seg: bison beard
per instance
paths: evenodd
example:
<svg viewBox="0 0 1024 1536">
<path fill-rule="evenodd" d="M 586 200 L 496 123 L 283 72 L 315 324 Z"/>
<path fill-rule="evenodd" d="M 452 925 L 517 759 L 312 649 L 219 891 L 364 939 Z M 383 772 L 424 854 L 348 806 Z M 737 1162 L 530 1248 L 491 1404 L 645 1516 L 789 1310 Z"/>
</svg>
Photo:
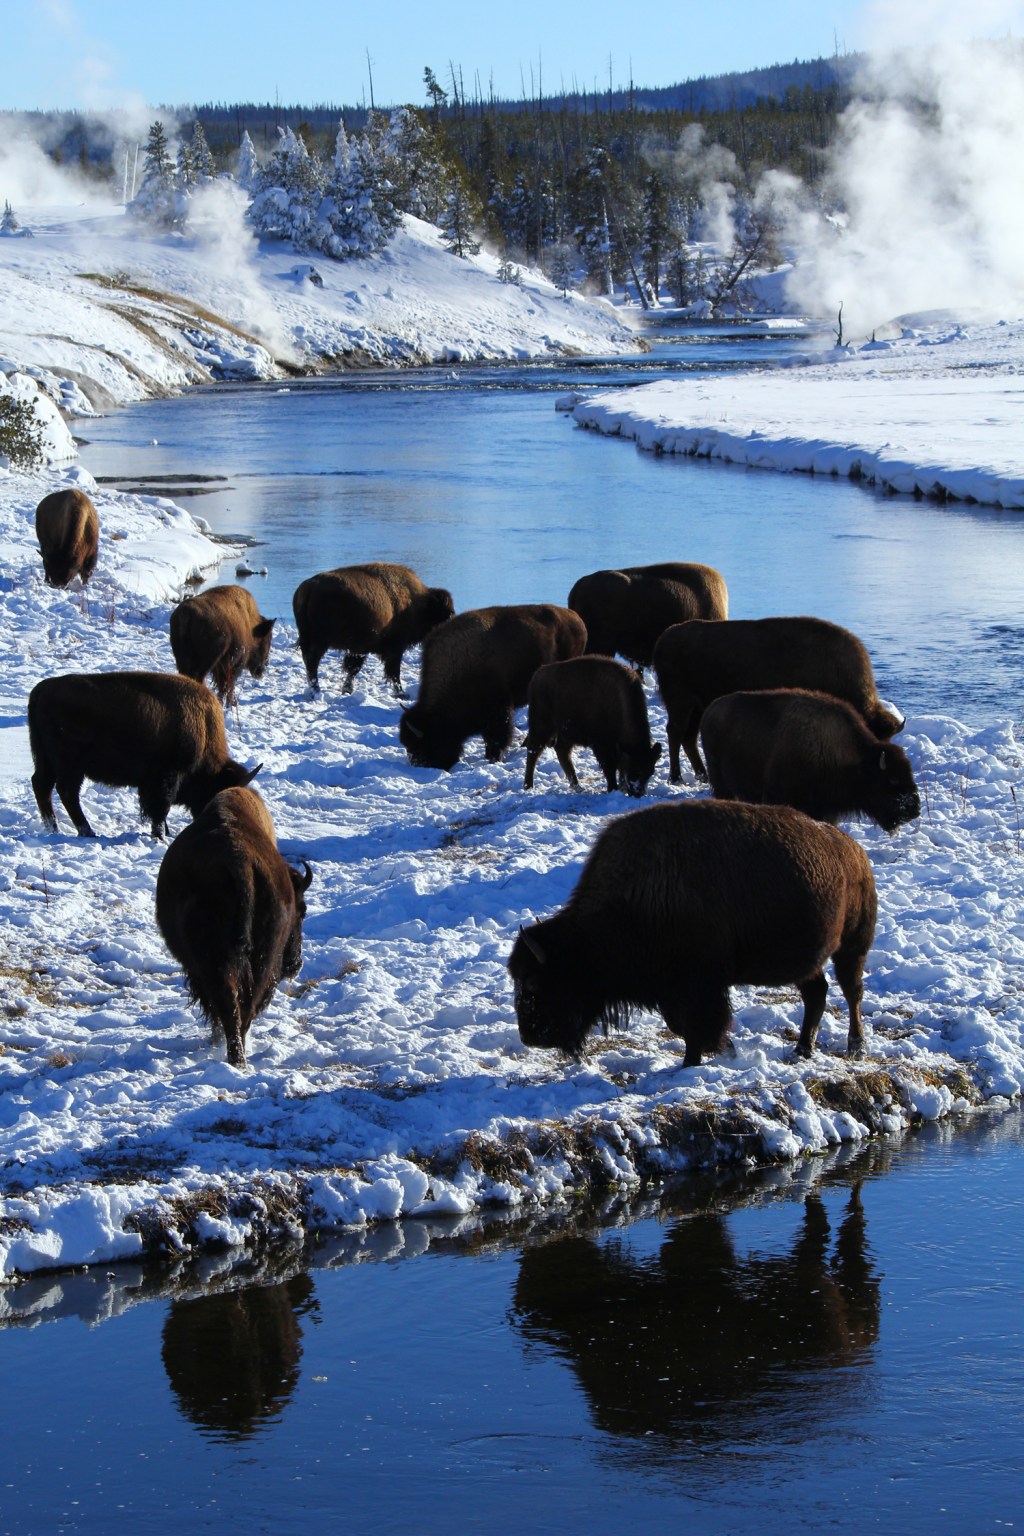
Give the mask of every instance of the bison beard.
<svg viewBox="0 0 1024 1536">
<path fill-rule="evenodd" d="M 855 1055 L 864 1049 L 860 1010 L 864 963 L 874 935 L 876 897 L 872 872 L 864 851 L 842 832 L 787 808 L 701 801 L 651 808 L 614 820 L 599 837 L 565 909 L 519 934 L 508 963 L 523 1044 L 560 1049 L 577 1058 L 592 1027 L 620 1026 L 634 1007 L 661 1012 L 670 1031 L 686 1040 L 684 1065 L 699 1065 L 703 1054 L 721 1048 L 731 1020 L 731 985 L 796 985 L 805 1004 L 798 1054 L 811 1056 L 828 992 L 823 967 L 830 955 L 850 1012 L 848 1050 Z"/>
</svg>

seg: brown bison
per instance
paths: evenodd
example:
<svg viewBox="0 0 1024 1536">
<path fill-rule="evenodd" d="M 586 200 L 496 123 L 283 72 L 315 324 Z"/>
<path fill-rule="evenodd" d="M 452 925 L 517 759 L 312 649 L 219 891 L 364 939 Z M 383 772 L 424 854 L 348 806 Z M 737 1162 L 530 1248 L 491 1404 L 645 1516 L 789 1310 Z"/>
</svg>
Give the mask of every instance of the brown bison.
<svg viewBox="0 0 1024 1536">
<path fill-rule="evenodd" d="M 36 508 L 35 525 L 44 567 L 45 581 L 52 586 L 62 588 L 67 586 L 78 573 L 84 586 L 89 580 L 97 562 L 99 541 L 99 526 L 97 512 L 89 496 L 79 489 L 70 488 L 51 493 L 42 499 Z"/>
<path fill-rule="evenodd" d="M 397 696 L 402 694 L 400 672 L 403 654 L 454 615 L 455 608 L 449 591 L 439 588 L 427 588 L 413 570 L 401 565 L 377 562 L 325 571 L 304 580 L 294 592 L 293 605 L 301 651 L 311 689 L 319 689 L 318 667 L 327 649 L 344 651 L 344 692 L 348 694 L 369 653 L 381 657 L 386 678 Z"/>
<path fill-rule="evenodd" d="M 137 788 L 142 814 L 150 819 L 154 838 L 162 837 L 171 804 L 183 804 L 195 816 L 220 789 L 248 784 L 260 768 L 247 769 L 228 756 L 222 707 L 204 684 L 173 674 L 142 672 L 112 672 L 99 674 L 71 674 L 43 680 L 34 687 L 28 701 L 29 740 L 35 767 L 31 783 L 40 812 L 49 830 L 57 830 L 51 795 L 54 788 L 81 836 L 95 835 L 80 805 L 80 788 L 86 777 L 104 785 Z"/>
<path fill-rule="evenodd" d="M 645 696 L 639 674 L 609 657 L 588 655 L 545 665 L 534 674 L 528 689 L 529 708 L 525 789 L 533 789 L 535 764 L 546 747 L 553 745 L 560 764 L 573 790 L 580 787 L 571 756 L 575 745 L 591 748 L 604 775 L 608 792 L 619 788 L 634 796 L 642 796 L 662 750 L 660 744 L 652 744 Z"/>
<path fill-rule="evenodd" d="M 172 611 L 170 617 L 170 642 L 178 672 L 201 683 L 212 672 L 214 689 L 222 702 L 234 703 L 236 678 L 244 668 L 256 679 L 262 678 L 269 659 L 274 620 L 262 617 L 252 595 L 240 586 L 233 584 L 214 587 L 185 600 Z"/>
<path fill-rule="evenodd" d="M 619 653 L 641 672 L 651 665 L 654 647 L 660 635 L 671 625 L 696 619 L 725 620 L 728 616 L 728 596 L 726 584 L 719 571 L 706 565 L 677 562 L 598 571 L 577 580 L 569 594 L 568 606 L 580 615 L 587 628 L 587 652 L 612 656 Z"/>
<path fill-rule="evenodd" d="M 495 606 L 461 613 L 430 634 L 424 643 L 420 688 L 416 703 L 402 714 L 399 735 L 413 765 L 450 770 L 458 760 L 468 737 L 482 735 L 488 762 L 499 761 L 513 741 L 513 710 L 526 703 L 530 680 L 541 665 L 580 656 L 587 640 L 584 625 L 576 613 L 553 604 Z"/>
<path fill-rule="evenodd" d="M 723 1046 L 731 1018 L 729 990 L 732 985 L 797 986 L 805 1006 L 797 1053 L 811 1056 L 828 991 L 823 968 L 830 955 L 849 1010 L 848 1052 L 862 1053 L 861 999 L 863 970 L 876 925 L 876 890 L 870 864 L 862 849 L 844 832 L 787 807 L 755 806 L 704 800 L 650 807 L 613 820 L 598 837 L 568 903 L 558 914 L 520 932 L 509 961 L 521 1040 L 528 1046 L 559 1048 L 577 1057 L 594 1025 L 619 1025 L 632 1006 L 660 1011 L 671 1031 L 685 1040 L 684 1065 L 691 1066 Z"/>
<path fill-rule="evenodd" d="M 302 874 L 291 868 L 280 854 L 270 813 L 255 790 L 240 787 L 221 790 L 174 840 L 162 860 L 156 887 L 156 919 L 168 949 L 183 967 L 190 995 L 211 1024 L 214 1039 L 222 1032 L 231 1066 L 246 1067 L 245 1040 L 252 1021 L 267 1005 L 280 979 L 297 974 L 301 964 L 302 923 L 306 912 L 305 894 L 313 875 L 307 863 Z"/>
<path fill-rule="evenodd" d="M 888 741 L 906 722 L 879 699 L 870 660 L 862 643 L 851 631 L 816 617 L 772 617 L 753 620 L 731 620 L 727 625 L 698 621 L 668 628 L 655 647 L 654 666 L 666 710 L 671 781 L 680 779 L 679 749 L 681 744 L 698 779 L 707 776 L 696 744 L 702 713 L 715 697 L 739 691 L 796 688 L 818 691 L 850 702 L 878 738 Z"/>
<path fill-rule="evenodd" d="M 701 719 L 701 738 L 711 786 L 717 798 L 793 806 L 818 820 L 834 822 L 845 816 L 863 813 L 889 833 L 920 815 L 920 800 L 911 764 L 900 746 L 880 742 L 849 702 L 801 689 L 730 693 L 712 701 Z"/>
</svg>

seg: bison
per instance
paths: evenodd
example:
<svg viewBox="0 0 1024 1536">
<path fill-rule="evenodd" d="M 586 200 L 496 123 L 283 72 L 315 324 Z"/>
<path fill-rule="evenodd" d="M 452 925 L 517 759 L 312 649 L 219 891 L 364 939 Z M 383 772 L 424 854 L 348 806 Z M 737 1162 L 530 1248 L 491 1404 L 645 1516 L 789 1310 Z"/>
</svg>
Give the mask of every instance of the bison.
<svg viewBox="0 0 1024 1536">
<path fill-rule="evenodd" d="M 267 1005 L 280 979 L 297 974 L 301 964 L 302 923 L 306 912 L 305 895 L 313 876 L 307 863 L 302 874 L 288 865 L 278 850 L 273 822 L 264 802 L 253 789 L 237 787 L 221 790 L 171 844 L 161 863 L 156 886 L 156 918 L 167 947 L 183 967 L 191 1000 L 198 1004 L 210 1023 L 214 1041 L 220 1032 L 226 1041 L 228 1062 L 239 1069 L 246 1066 L 245 1040 L 252 1021 Z"/>
<path fill-rule="evenodd" d="M 818 691 L 850 702 L 878 738 L 886 740 L 901 730 L 906 721 L 878 698 L 870 659 L 861 641 L 851 631 L 816 617 L 771 617 L 753 620 L 732 620 L 727 624 L 697 621 L 668 628 L 655 646 L 654 667 L 666 709 L 671 781 L 680 779 L 679 749 L 681 744 L 698 779 L 707 777 L 697 744 L 702 713 L 715 697 L 739 691 L 796 688 Z"/>
<path fill-rule="evenodd" d="M 451 594 L 443 588 L 429 588 L 406 566 L 379 562 L 324 571 L 303 581 L 294 592 L 293 605 L 301 651 L 311 689 L 319 689 L 318 667 L 327 649 L 342 650 L 345 676 L 343 691 L 348 694 L 369 653 L 380 656 L 386 677 L 396 695 L 402 695 L 400 671 L 404 653 L 453 616 L 455 611 Z"/>
<path fill-rule="evenodd" d="M 574 746 L 590 747 L 605 777 L 608 792 L 620 787 L 628 794 L 642 796 L 662 750 L 660 744 L 652 744 L 646 702 L 640 675 L 609 657 L 586 655 L 545 665 L 534 674 L 528 689 L 529 708 L 525 789 L 533 789 L 535 764 L 546 747 L 554 745 L 557 758 L 573 790 L 580 787 L 571 756 Z"/>
<path fill-rule="evenodd" d="M 621 569 L 598 571 L 577 580 L 569 595 L 568 606 L 582 617 L 587 629 L 587 652 L 612 656 L 619 653 L 641 672 L 651 665 L 655 643 L 670 625 L 695 619 L 724 621 L 728 616 L 728 595 L 725 581 L 717 569 L 701 564 L 669 562 Z"/>
<path fill-rule="evenodd" d="M 864 1046 L 861 1018 L 864 964 L 875 933 L 876 893 L 871 867 L 863 850 L 844 831 L 789 808 L 702 800 L 644 808 L 614 820 L 598 836 L 567 905 L 556 915 L 521 931 L 509 959 L 520 1036 L 525 1045 L 561 1049 L 577 1058 L 592 1027 L 619 1025 L 633 1006 L 660 1011 L 669 1029 L 685 1041 L 684 1065 L 693 1066 L 724 1045 L 731 1018 L 731 985 L 797 986 L 805 1005 L 797 1054 L 811 1057 L 828 992 L 823 966 L 830 955 L 849 1010 L 848 1052 L 861 1055 Z"/>
<path fill-rule="evenodd" d="M 96 509 L 89 496 L 79 489 L 69 488 L 51 493 L 42 499 L 36 508 L 35 525 L 43 562 L 45 579 L 49 585 L 62 588 L 67 586 L 78 573 L 84 586 L 89 580 L 97 563 L 99 540 L 99 525 Z"/>
<path fill-rule="evenodd" d="M 701 738 L 711 786 L 717 798 L 793 806 L 818 820 L 834 822 L 845 816 L 863 813 L 889 833 L 920 815 L 921 804 L 911 764 L 900 746 L 880 742 L 849 702 L 801 689 L 730 693 L 712 701 L 701 720 Z"/>
<path fill-rule="evenodd" d="M 462 612 L 429 635 L 424 644 L 420 687 L 417 702 L 402 714 L 399 736 L 412 764 L 450 770 L 458 760 L 468 737 L 482 735 L 488 762 L 499 761 L 513 741 L 513 709 L 526 703 L 530 680 L 541 665 L 580 656 L 587 640 L 582 619 L 568 609 L 549 604 L 492 607 Z"/>
<path fill-rule="evenodd" d="M 212 672 L 214 689 L 222 702 L 234 703 L 236 678 L 244 668 L 257 680 L 262 677 L 268 662 L 275 619 L 262 617 L 252 595 L 238 584 L 215 586 L 187 599 L 175 608 L 170 615 L 170 640 L 176 666 L 180 673 L 201 682 Z"/>
<path fill-rule="evenodd" d="M 71 674 L 43 680 L 34 687 L 28 701 L 29 738 L 35 769 L 31 783 L 42 818 L 50 830 L 57 830 L 52 795 L 54 787 L 81 836 L 95 835 L 82 809 L 78 795 L 85 777 L 110 786 L 137 787 L 142 814 L 150 819 L 154 838 L 162 837 L 171 804 L 183 804 L 195 816 L 220 789 L 248 784 L 262 765 L 249 770 L 228 756 L 222 707 L 202 683 L 173 674 L 142 672 L 112 672 L 99 674 Z"/>
</svg>

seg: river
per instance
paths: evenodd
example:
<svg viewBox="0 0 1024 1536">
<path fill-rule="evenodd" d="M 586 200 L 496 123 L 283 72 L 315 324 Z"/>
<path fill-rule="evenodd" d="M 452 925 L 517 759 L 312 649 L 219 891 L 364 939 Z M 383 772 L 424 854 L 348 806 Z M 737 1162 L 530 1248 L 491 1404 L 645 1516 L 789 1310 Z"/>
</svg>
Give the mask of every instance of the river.
<svg viewBox="0 0 1024 1536">
<path fill-rule="evenodd" d="M 106 1532 L 119 1516 L 140 1531 L 289 1532 L 343 1522 L 359 1532 L 485 1531 L 512 1522 L 541 1533 L 581 1523 L 598 1534 L 645 1522 L 692 1533 L 1003 1530 L 1018 1517 L 1024 1369 L 1017 1346 L 1024 1268 L 1022 1125 L 1018 1110 L 989 1109 L 967 1122 L 753 1176 L 692 1179 L 664 1196 L 515 1222 L 406 1223 L 237 1266 L 215 1254 L 193 1265 L 39 1277 L 0 1298 L 9 1415 L 0 1496 L 0 1533 Z M 298 384 L 204 389 L 90 422 L 82 463 L 96 475 L 173 494 L 201 491 L 186 503 L 220 533 L 250 540 L 251 584 L 264 612 L 290 616 L 291 590 L 316 569 L 372 558 L 404 560 L 454 593 L 457 605 L 564 598 L 575 577 L 600 565 L 675 558 L 707 561 L 727 573 L 734 616 L 810 611 L 852 626 L 870 646 L 882 690 L 909 712 L 948 712 L 974 724 L 1017 717 L 1024 600 L 1024 521 L 1018 515 L 890 498 L 846 482 L 660 459 L 579 431 L 553 405 L 561 393 L 660 374 L 764 365 L 800 346 L 799 338 L 734 331 L 674 338 L 645 361 L 384 373 Z"/>
</svg>

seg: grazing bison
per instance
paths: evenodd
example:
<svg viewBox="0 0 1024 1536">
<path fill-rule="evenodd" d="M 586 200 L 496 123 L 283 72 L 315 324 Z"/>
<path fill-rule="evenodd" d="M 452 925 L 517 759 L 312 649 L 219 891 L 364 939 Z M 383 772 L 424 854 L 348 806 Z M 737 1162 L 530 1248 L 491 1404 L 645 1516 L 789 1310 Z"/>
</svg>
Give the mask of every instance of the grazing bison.
<svg viewBox="0 0 1024 1536">
<path fill-rule="evenodd" d="M 560 764 L 573 790 L 580 787 L 571 756 L 574 746 L 590 747 L 605 777 L 609 792 L 619 787 L 635 797 L 643 794 L 661 752 L 660 744 L 652 744 L 643 683 L 636 672 L 609 657 L 586 655 L 545 665 L 534 674 L 528 689 L 529 718 L 524 789 L 533 789 L 535 764 L 546 747 L 553 745 Z"/>
<path fill-rule="evenodd" d="M 877 737 L 887 740 L 906 723 L 878 698 L 870 659 L 861 641 L 847 629 L 815 617 L 772 617 L 753 620 L 731 620 L 727 625 L 699 621 L 668 628 L 655 647 L 654 665 L 662 698 L 666 706 L 671 781 L 680 779 L 679 749 L 681 744 L 698 779 L 707 776 L 696 743 L 703 710 L 718 696 L 739 691 L 796 688 L 818 691 L 850 702 Z"/>
<path fill-rule="evenodd" d="M 845 816 L 863 813 L 889 833 L 920 815 L 920 799 L 910 762 L 900 746 L 878 741 L 853 706 L 842 700 L 802 689 L 728 693 L 710 703 L 701 720 L 701 738 L 711 786 L 717 798 L 793 806 L 818 820 L 834 822 Z"/>
<path fill-rule="evenodd" d="M 322 572 L 303 581 L 293 595 L 293 607 L 303 659 L 311 688 L 319 689 L 318 666 L 327 649 L 344 651 L 344 692 L 348 694 L 369 653 L 380 656 L 386 677 L 396 694 L 401 696 L 400 664 L 406 650 L 422 642 L 428 634 L 455 614 L 451 593 L 442 588 L 427 588 L 413 570 L 398 564 L 370 563 Z"/>
<path fill-rule="evenodd" d="M 671 625 L 695 620 L 725 620 L 728 616 L 728 595 L 725 581 L 716 569 L 700 564 L 671 562 L 614 570 L 600 570 L 577 580 L 569 595 L 568 606 L 582 617 L 587 629 L 587 652 L 608 655 L 620 654 L 641 672 L 651 665 L 654 647 L 660 635 Z"/>
<path fill-rule="evenodd" d="M 830 955 L 849 1010 L 848 1052 L 862 1053 L 861 1007 L 863 970 L 876 925 L 876 890 L 870 864 L 862 849 L 845 832 L 788 808 L 707 801 L 648 807 L 612 821 L 598 837 L 568 903 L 558 914 L 520 932 L 509 961 L 520 1033 L 524 1045 L 559 1048 L 577 1057 L 594 1025 L 619 1024 L 633 1006 L 660 1011 L 671 1031 L 685 1040 L 684 1065 L 691 1066 L 723 1045 L 731 1018 L 729 988 L 733 985 L 797 986 L 805 1006 L 797 1053 L 811 1056 L 828 991 L 823 966 Z"/>
<path fill-rule="evenodd" d="M 99 540 L 99 526 L 97 512 L 90 498 L 82 490 L 70 488 L 51 493 L 42 499 L 36 508 L 35 525 L 43 562 L 45 579 L 49 585 L 62 588 L 67 586 L 76 574 L 80 575 L 83 585 L 90 579 L 97 561 Z"/>
<path fill-rule="evenodd" d="M 214 689 L 222 702 L 234 703 L 236 678 L 244 668 L 256 679 L 262 678 L 269 659 L 274 619 L 263 618 L 252 595 L 239 585 L 218 586 L 186 599 L 173 610 L 170 616 L 170 642 L 178 672 L 201 683 L 212 672 Z"/>
<path fill-rule="evenodd" d="M 256 791 L 241 786 L 220 791 L 170 845 L 160 867 L 156 891 L 156 917 L 166 945 L 184 969 L 189 993 L 211 1024 L 214 1039 L 222 1032 L 231 1066 L 246 1067 L 245 1039 L 253 1019 L 266 1007 L 280 979 L 297 974 L 301 964 L 301 929 L 306 910 L 305 895 L 313 876 L 307 863 L 302 874 L 291 868 L 280 854 L 270 813 Z"/>
<path fill-rule="evenodd" d="M 57 825 L 51 797 L 54 787 L 81 836 L 95 835 L 80 805 L 79 793 L 85 777 L 110 786 L 137 787 L 142 814 L 150 819 L 154 838 L 162 837 L 171 804 L 184 804 L 194 817 L 220 789 L 248 784 L 260 768 L 249 770 L 228 756 L 222 708 L 208 687 L 172 673 L 114 672 L 99 674 L 72 674 L 43 680 L 33 688 L 28 701 L 29 738 L 35 769 L 31 782 L 43 821 L 53 831 Z"/>
<path fill-rule="evenodd" d="M 462 612 L 429 635 L 424 644 L 420 687 L 417 702 L 402 714 L 399 736 L 412 764 L 450 770 L 459 759 L 466 740 L 477 733 L 483 737 L 488 762 L 498 761 L 513 741 L 513 709 L 526 703 L 530 681 L 539 666 L 581 655 L 587 639 L 584 624 L 574 612 L 553 604 L 495 606 Z"/>
</svg>

